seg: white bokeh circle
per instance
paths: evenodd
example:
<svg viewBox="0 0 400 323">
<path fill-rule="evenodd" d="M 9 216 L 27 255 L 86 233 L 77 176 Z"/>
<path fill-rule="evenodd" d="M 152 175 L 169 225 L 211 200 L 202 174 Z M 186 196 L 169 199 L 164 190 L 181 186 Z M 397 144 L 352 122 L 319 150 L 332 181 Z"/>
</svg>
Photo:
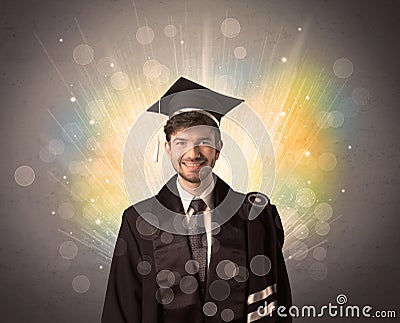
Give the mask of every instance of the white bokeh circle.
<svg viewBox="0 0 400 323">
<path fill-rule="evenodd" d="M 145 260 L 141 261 L 140 261 L 137 266 L 137 270 L 139 273 L 140 274 L 144 276 L 150 274 L 152 266 L 151 267 L 151 263 Z"/>
<path fill-rule="evenodd" d="M 229 297 L 230 293 L 230 287 L 229 283 L 224 280 L 215 280 L 210 284 L 209 289 L 209 293 L 211 297 L 215 300 L 219 301 L 223 301 L 227 299 Z"/>
<path fill-rule="evenodd" d="M 73 217 L 75 213 L 74 214 L 74 209 L 71 203 L 65 202 L 58 207 L 58 212 L 59 216 L 65 219 L 69 219 Z"/>
<path fill-rule="evenodd" d="M 56 151 L 52 146 L 48 145 L 43 147 L 42 147 L 39 153 L 39 156 L 42 161 L 46 163 L 50 163 L 54 161 L 56 158 Z"/>
<path fill-rule="evenodd" d="M 352 94 L 352 98 L 355 103 L 360 106 L 365 105 L 369 102 L 370 98 L 370 94 L 368 90 L 365 88 L 357 88 L 353 90 Z"/>
<path fill-rule="evenodd" d="M 340 58 L 336 60 L 333 66 L 334 74 L 339 78 L 347 78 L 351 76 L 353 72 L 353 65 L 351 61 L 349 59 L 345 58 Z"/>
<path fill-rule="evenodd" d="M 21 186 L 26 187 L 30 185 L 34 182 L 35 178 L 35 173 L 33 169 L 29 166 L 27 165 L 23 165 L 18 167 L 15 171 L 14 176 L 15 181 Z"/>
<path fill-rule="evenodd" d="M 234 318 L 234 314 L 233 310 L 229 309 L 224 309 L 221 313 L 221 317 L 224 322 L 229 322 L 233 320 Z"/>
<path fill-rule="evenodd" d="M 191 294 L 195 292 L 196 291 L 198 287 L 198 284 L 197 279 L 190 275 L 188 275 L 181 278 L 179 285 L 183 293 L 187 294 Z"/>
<path fill-rule="evenodd" d="M 106 111 L 105 105 L 103 101 L 104 100 L 93 100 L 89 102 L 88 103 L 86 107 L 86 113 L 90 119 L 95 120 L 99 120 L 103 118 Z"/>
<path fill-rule="evenodd" d="M 264 276 L 268 274 L 271 269 L 271 262 L 269 258 L 267 256 L 263 255 L 256 255 L 251 259 L 250 264 L 250 268 L 253 273 L 254 274 L 258 276 Z"/>
<path fill-rule="evenodd" d="M 55 138 L 50 141 L 48 146 L 52 148 L 55 151 L 56 155 L 60 155 L 64 152 L 65 148 L 65 146 L 64 141 L 58 138 Z"/>
<path fill-rule="evenodd" d="M 327 121 L 330 127 L 336 128 L 340 128 L 344 123 L 344 116 L 342 112 L 340 111 L 330 111 L 327 117 Z"/>
<path fill-rule="evenodd" d="M 139 28 L 136 33 L 136 38 L 139 43 L 143 45 L 147 45 L 151 43 L 154 39 L 154 30 L 147 26 L 143 26 Z"/>
<path fill-rule="evenodd" d="M 337 164 L 337 161 L 336 156 L 329 152 L 323 152 L 318 158 L 318 165 L 320 169 L 327 172 L 331 171 L 335 168 Z"/>
<path fill-rule="evenodd" d="M 111 76 L 111 80 L 110 80 L 112 87 L 116 90 L 121 90 L 119 91 L 126 89 L 129 85 L 129 78 L 127 74 L 121 71 L 117 72 L 116 72 Z"/>
<path fill-rule="evenodd" d="M 156 67 L 161 66 L 160 62 L 156 60 L 152 59 L 148 59 L 143 65 L 143 71 L 146 76 L 151 79 L 155 77 L 154 74 L 157 70 Z M 156 76 L 158 76 L 157 74 Z"/>
<path fill-rule="evenodd" d="M 233 18 L 226 18 L 221 24 L 221 31 L 224 36 L 228 38 L 233 38 L 240 34 L 241 27 L 239 21 Z"/>
<path fill-rule="evenodd" d="M 84 275 L 78 275 L 73 279 L 72 284 L 73 289 L 78 293 L 84 293 L 88 291 L 90 287 L 90 280 Z"/>
<path fill-rule="evenodd" d="M 203 313 L 207 316 L 212 316 L 216 314 L 217 312 L 217 305 L 213 302 L 208 302 L 203 305 Z"/>
<path fill-rule="evenodd" d="M 333 209 L 331 205 L 325 202 L 322 202 L 317 205 L 316 206 L 314 212 L 316 218 L 320 220 L 326 220 L 330 219 L 333 214 Z"/>
<path fill-rule="evenodd" d="M 72 241 L 66 241 L 62 243 L 59 249 L 59 252 L 62 257 L 68 260 L 70 260 L 76 257 L 78 253 L 78 248 L 76 244 Z"/>
<path fill-rule="evenodd" d="M 166 288 L 160 287 L 156 292 L 156 299 L 160 304 L 164 304 L 165 305 L 169 304 L 173 301 L 174 297 L 174 294 L 171 288 Z"/>
<path fill-rule="evenodd" d="M 174 25 L 170 24 L 171 25 L 167 25 L 164 29 L 164 33 L 167 37 L 172 38 L 176 36 L 177 34 L 177 29 Z"/>
<path fill-rule="evenodd" d="M 307 246 L 304 242 L 297 240 L 295 240 L 289 247 L 289 251 L 290 257 L 296 260 L 302 260 L 306 258 L 308 254 L 309 250 Z"/>
<path fill-rule="evenodd" d="M 75 62 L 80 65 L 86 65 L 92 62 L 94 58 L 94 52 L 93 50 L 89 45 L 85 44 L 81 44 L 76 47 L 73 51 L 73 57 Z"/>
<path fill-rule="evenodd" d="M 247 52 L 245 47 L 239 46 L 234 49 L 234 56 L 238 59 L 244 59 L 246 56 Z"/>
<path fill-rule="evenodd" d="M 329 233 L 330 229 L 330 227 L 329 223 L 321 220 L 322 221 L 317 221 L 315 224 L 315 230 L 317 234 L 321 236 L 325 236 Z"/>
<path fill-rule="evenodd" d="M 319 261 L 323 261 L 326 257 L 326 249 L 324 247 L 318 246 L 313 251 L 313 255 L 314 259 L 318 260 Z"/>
</svg>

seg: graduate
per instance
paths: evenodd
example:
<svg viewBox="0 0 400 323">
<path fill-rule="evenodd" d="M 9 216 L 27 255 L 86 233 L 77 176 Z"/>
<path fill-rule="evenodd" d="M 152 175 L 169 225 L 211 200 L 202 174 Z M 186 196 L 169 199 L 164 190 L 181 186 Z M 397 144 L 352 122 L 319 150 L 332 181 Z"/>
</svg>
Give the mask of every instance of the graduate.
<svg viewBox="0 0 400 323">
<path fill-rule="evenodd" d="M 220 94 L 184 78 L 179 78 L 161 98 L 147 112 L 164 114 L 169 118 L 164 127 L 166 138 L 164 149 L 177 173 L 161 188 L 158 194 L 134 205 L 125 210 L 115 248 L 110 271 L 102 318 L 103 323 L 162 323 L 271 322 L 292 322 L 287 310 L 291 305 L 291 290 L 282 252 L 284 233 L 276 207 L 270 203 L 269 198 L 261 192 L 240 193 L 235 191 L 212 171 L 223 145 L 219 128 L 220 118 L 244 101 Z"/>
</svg>

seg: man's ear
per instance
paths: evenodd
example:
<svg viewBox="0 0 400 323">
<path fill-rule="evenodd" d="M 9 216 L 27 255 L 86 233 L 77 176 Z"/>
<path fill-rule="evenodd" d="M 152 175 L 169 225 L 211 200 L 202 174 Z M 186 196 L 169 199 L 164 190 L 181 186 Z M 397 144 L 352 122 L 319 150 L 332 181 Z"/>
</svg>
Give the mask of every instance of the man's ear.
<svg viewBox="0 0 400 323">
<path fill-rule="evenodd" d="M 170 145 L 168 141 L 165 141 L 164 146 L 164 148 L 166 152 L 170 157 L 171 155 L 171 150 Z"/>
<path fill-rule="evenodd" d="M 220 138 L 218 146 L 219 150 L 218 148 L 219 152 L 222 148 L 223 146 L 223 142 Z"/>
<path fill-rule="evenodd" d="M 216 146 L 216 159 L 218 159 L 220 154 L 220 152 L 222 148 L 223 144 L 222 140 L 219 140 L 219 141 Z"/>
</svg>

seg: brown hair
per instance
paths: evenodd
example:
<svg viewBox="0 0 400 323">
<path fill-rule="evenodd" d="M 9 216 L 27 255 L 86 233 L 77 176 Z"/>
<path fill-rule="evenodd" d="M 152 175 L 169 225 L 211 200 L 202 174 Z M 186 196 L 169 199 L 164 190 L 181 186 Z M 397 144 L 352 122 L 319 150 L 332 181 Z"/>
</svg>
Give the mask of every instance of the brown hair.
<svg viewBox="0 0 400 323">
<path fill-rule="evenodd" d="M 167 142 L 170 142 L 171 136 L 179 131 L 190 127 L 202 125 L 211 126 L 215 128 L 215 143 L 218 143 L 221 137 L 220 131 L 218 125 L 209 117 L 201 113 L 193 111 L 186 112 L 180 113 L 174 116 L 169 119 L 164 127 L 164 130 L 166 137 Z"/>
</svg>

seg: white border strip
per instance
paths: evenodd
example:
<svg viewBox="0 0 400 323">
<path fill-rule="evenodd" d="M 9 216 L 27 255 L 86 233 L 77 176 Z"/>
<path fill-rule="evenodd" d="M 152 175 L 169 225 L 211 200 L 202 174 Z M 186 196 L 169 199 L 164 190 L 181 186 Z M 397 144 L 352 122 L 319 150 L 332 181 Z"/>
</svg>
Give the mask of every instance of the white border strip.
<svg viewBox="0 0 400 323">
<path fill-rule="evenodd" d="M 250 305 L 266 298 L 272 294 L 276 292 L 276 283 L 267 287 L 263 290 L 252 294 L 248 296 L 247 304 Z"/>
<path fill-rule="evenodd" d="M 275 300 L 263 308 L 261 305 L 260 308 L 253 312 L 247 314 L 247 323 L 249 323 L 255 321 L 264 317 L 268 315 L 270 315 L 271 312 L 276 309 L 277 305 L 277 303 Z"/>
</svg>

